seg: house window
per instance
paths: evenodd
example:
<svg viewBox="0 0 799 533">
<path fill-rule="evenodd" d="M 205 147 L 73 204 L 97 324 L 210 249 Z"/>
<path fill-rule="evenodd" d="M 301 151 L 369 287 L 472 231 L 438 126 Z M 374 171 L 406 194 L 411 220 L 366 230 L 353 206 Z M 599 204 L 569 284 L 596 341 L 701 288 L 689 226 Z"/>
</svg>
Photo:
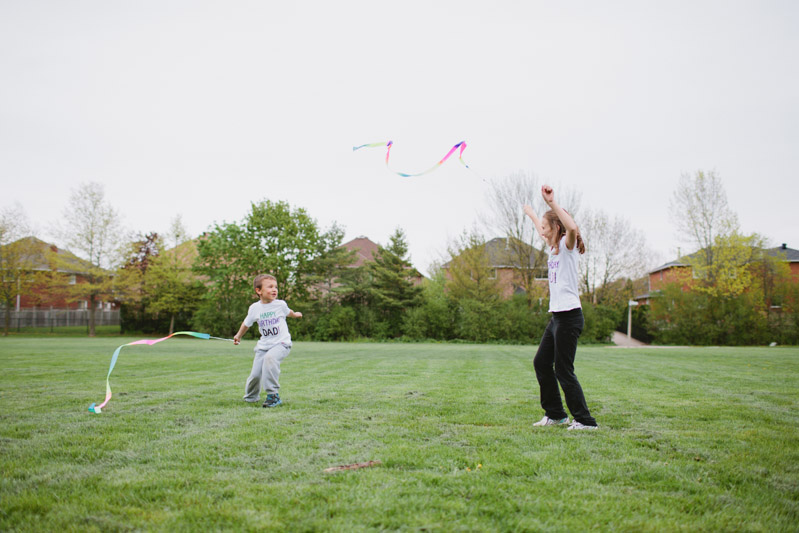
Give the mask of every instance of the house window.
<svg viewBox="0 0 799 533">
<path fill-rule="evenodd" d="M 489 272 L 489 279 L 497 279 L 497 270 L 496 268 L 492 268 Z"/>
<path fill-rule="evenodd" d="M 88 302 L 84 300 L 79 302 L 79 309 L 84 310 L 88 309 Z"/>
<path fill-rule="evenodd" d="M 71 275 L 69 279 L 69 284 L 71 285 L 75 285 L 76 283 L 76 275 Z"/>
</svg>

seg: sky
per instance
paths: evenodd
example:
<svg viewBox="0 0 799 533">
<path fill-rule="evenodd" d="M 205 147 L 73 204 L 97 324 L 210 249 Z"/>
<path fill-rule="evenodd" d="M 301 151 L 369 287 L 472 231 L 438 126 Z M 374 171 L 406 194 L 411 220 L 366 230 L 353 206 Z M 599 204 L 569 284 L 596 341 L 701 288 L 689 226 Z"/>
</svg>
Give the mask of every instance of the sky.
<svg viewBox="0 0 799 533">
<path fill-rule="evenodd" d="M 457 1 L 406 0 L 402 2 L 356 1 L 71 1 L 1 0 L 0 11 L 0 208 L 20 205 L 43 239 L 52 242 L 71 192 L 82 183 L 98 182 L 129 233 L 165 232 L 178 214 L 193 237 L 222 223 L 243 221 L 253 201 L 281 200 L 305 209 L 325 229 L 335 222 L 344 227 L 347 240 L 363 235 L 384 245 L 397 227 L 405 231 L 413 263 L 423 272 L 444 256 L 449 243 L 466 229 L 478 228 L 488 239 L 499 235 L 490 227 L 486 201 L 492 182 L 520 172 L 556 187 L 580 191 L 582 206 L 625 217 L 646 239 L 653 268 L 691 247 L 669 217 L 669 200 L 682 174 L 714 170 L 721 178 L 743 230 L 798 249 L 799 143 L 799 3 L 792 1 Z M 453 159 L 427 175 L 405 179 L 386 169 L 384 148 L 351 151 L 354 145 L 392 140 L 391 169 L 412 174 L 431 167 L 457 142 L 466 141 L 465 168 Z"/>
</svg>

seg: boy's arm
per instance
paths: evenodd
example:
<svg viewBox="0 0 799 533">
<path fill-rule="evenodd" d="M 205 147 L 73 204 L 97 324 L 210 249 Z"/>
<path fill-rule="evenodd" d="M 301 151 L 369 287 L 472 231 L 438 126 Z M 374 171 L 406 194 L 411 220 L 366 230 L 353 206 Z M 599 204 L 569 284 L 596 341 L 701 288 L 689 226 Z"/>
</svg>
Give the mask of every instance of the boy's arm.
<svg viewBox="0 0 799 533">
<path fill-rule="evenodd" d="M 243 322 L 238 332 L 233 338 L 234 345 L 236 345 L 240 344 L 240 342 L 244 334 L 248 331 L 249 327 L 247 327 Z"/>
<path fill-rule="evenodd" d="M 526 215 L 531 218 L 538 233 L 541 238 L 544 238 L 541 226 L 541 221 L 536 215 L 532 207 L 528 205 L 524 205 L 523 209 Z"/>
<path fill-rule="evenodd" d="M 566 247 L 571 251 L 574 247 L 576 242 L 579 229 L 572 217 L 555 201 L 552 187 L 545 185 L 542 188 L 542 195 L 545 201 L 558 217 L 566 230 Z"/>
<path fill-rule="evenodd" d="M 303 316 L 301 312 L 290 311 L 287 316 L 293 318 L 302 318 L 302 316 Z"/>
</svg>

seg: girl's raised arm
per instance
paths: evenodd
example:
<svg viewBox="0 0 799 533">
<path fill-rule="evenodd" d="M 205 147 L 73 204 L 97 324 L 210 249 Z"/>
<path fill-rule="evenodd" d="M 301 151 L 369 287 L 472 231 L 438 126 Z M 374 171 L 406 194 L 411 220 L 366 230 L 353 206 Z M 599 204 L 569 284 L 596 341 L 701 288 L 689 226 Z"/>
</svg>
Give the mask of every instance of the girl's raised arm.
<svg viewBox="0 0 799 533">
<path fill-rule="evenodd" d="M 549 207 L 553 210 L 560 220 L 566 230 L 566 247 L 570 250 L 574 249 L 575 244 L 577 241 L 577 236 L 579 232 L 579 228 L 571 216 L 561 207 L 557 203 L 554 198 L 554 191 L 551 186 L 545 185 L 542 188 L 542 196 Z"/>
<path fill-rule="evenodd" d="M 537 232 L 542 239 L 546 240 L 543 234 L 541 223 L 540 219 L 537 216 L 531 206 L 525 204 L 523 208 L 525 213 L 533 222 Z"/>
</svg>

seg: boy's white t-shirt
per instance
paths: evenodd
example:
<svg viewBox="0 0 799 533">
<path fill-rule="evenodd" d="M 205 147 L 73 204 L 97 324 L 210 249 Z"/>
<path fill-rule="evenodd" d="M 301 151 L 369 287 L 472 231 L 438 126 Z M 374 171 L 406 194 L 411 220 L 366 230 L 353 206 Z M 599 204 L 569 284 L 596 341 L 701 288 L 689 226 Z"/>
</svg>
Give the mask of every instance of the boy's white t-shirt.
<svg viewBox="0 0 799 533">
<path fill-rule="evenodd" d="M 581 308 L 581 304 L 578 289 L 578 261 L 579 253 L 576 245 L 571 251 L 566 247 L 564 235 L 559 244 L 559 253 L 555 256 L 553 246 L 549 251 L 548 264 L 550 297 L 549 312 L 558 312 Z"/>
<path fill-rule="evenodd" d="M 243 322 L 248 328 L 257 322 L 259 331 L 261 336 L 256 346 L 256 350 L 266 350 L 278 344 L 291 345 L 291 336 L 286 323 L 286 317 L 291 311 L 284 300 L 276 299 L 266 305 L 259 300 L 255 302 L 249 307 L 247 316 Z"/>
</svg>

